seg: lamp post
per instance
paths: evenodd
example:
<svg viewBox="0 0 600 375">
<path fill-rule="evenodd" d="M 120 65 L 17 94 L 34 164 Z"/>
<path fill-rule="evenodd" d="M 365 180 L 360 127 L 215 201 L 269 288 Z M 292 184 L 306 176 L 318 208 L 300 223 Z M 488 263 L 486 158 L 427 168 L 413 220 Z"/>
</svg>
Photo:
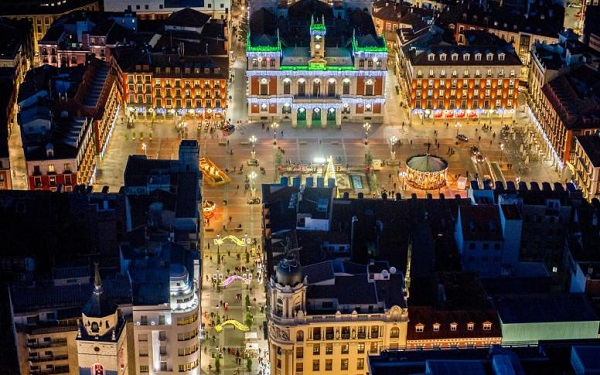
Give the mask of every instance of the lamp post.
<svg viewBox="0 0 600 375">
<path fill-rule="evenodd" d="M 258 138 L 254 135 L 252 135 L 249 139 L 252 148 L 251 149 L 251 159 L 252 161 L 256 160 L 256 155 L 255 146 L 257 139 Z"/>
<path fill-rule="evenodd" d="M 221 265 L 220 264 L 221 262 L 220 253 L 220 246 L 223 242 L 220 237 L 221 237 L 219 233 L 217 236 L 216 242 L 217 246 L 217 264 Z"/>
<path fill-rule="evenodd" d="M 461 124 L 457 122 L 456 124 L 455 122 L 456 132 L 456 136 L 460 135 L 459 134 L 459 129 L 462 125 Z"/>
<path fill-rule="evenodd" d="M 397 137 L 396 136 L 392 136 L 389 138 L 390 144 L 390 148 L 391 160 L 395 160 L 396 156 L 396 153 L 394 149 L 395 145 L 397 141 Z"/>
<path fill-rule="evenodd" d="M 402 190 L 406 190 L 405 179 L 407 175 L 407 172 L 405 171 L 401 171 L 399 174 L 402 179 Z"/>
<path fill-rule="evenodd" d="M 277 138 L 276 140 L 277 133 L 277 129 L 279 126 L 279 124 L 277 122 L 273 122 L 272 125 L 273 131 L 274 129 L 273 136 L 273 145 L 277 145 Z"/>
<path fill-rule="evenodd" d="M 368 145 L 368 141 L 369 133 L 371 126 L 371 124 L 367 122 L 363 125 L 363 127 L 365 130 L 365 145 Z"/>
<path fill-rule="evenodd" d="M 255 180 L 257 176 L 256 172 L 251 172 L 249 176 L 250 181 L 250 185 L 251 197 L 254 198 L 255 196 L 256 187 L 255 186 Z"/>
<path fill-rule="evenodd" d="M 147 145 L 144 143 L 142 143 L 142 149 L 144 153 L 145 157 L 147 154 L 146 149 L 147 151 Z"/>
<path fill-rule="evenodd" d="M 500 148 L 501 152 L 500 156 L 501 158 L 500 157 L 500 162 L 502 162 L 503 155 L 504 145 L 503 143 L 500 143 Z"/>
</svg>

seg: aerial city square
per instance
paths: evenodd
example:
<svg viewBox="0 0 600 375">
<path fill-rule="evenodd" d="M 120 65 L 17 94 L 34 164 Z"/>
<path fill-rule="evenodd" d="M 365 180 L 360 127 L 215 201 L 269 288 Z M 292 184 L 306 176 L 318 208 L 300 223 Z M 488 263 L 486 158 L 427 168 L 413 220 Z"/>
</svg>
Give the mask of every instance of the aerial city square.
<svg viewBox="0 0 600 375">
<path fill-rule="evenodd" d="M 593 0 L 480 0 L 442 1 L 328 0 L 3 0 L 0 4 L 0 299 L 0 370 L 1 374 L 146 375 L 222 375 L 561 374 L 599 374 L 600 362 L 600 3 Z"/>
</svg>

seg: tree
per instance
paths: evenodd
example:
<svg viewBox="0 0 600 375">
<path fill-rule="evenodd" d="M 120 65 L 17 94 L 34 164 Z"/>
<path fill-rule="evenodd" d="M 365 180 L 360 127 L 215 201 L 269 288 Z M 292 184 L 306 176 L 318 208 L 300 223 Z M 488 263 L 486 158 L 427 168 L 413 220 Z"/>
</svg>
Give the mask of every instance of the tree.
<svg viewBox="0 0 600 375">
<path fill-rule="evenodd" d="M 245 255 L 246 257 L 246 263 L 248 264 L 250 261 L 250 253 L 246 251 Z"/>
<path fill-rule="evenodd" d="M 221 357 L 219 353 L 218 352 L 215 361 L 215 369 L 217 373 L 220 372 L 220 366 L 221 368 L 220 359 Z"/>
<path fill-rule="evenodd" d="M 242 17 L 239 27 L 238 32 L 238 40 L 240 43 L 244 43 L 247 39 L 249 30 L 248 29 L 248 18 L 246 17 Z"/>
<path fill-rule="evenodd" d="M 253 317 L 251 313 L 249 312 L 246 313 L 245 325 L 250 329 L 252 326 L 253 321 Z"/>
<path fill-rule="evenodd" d="M 245 303 L 247 310 L 250 308 L 251 304 L 250 296 L 247 294 L 245 299 Z"/>
<path fill-rule="evenodd" d="M 252 363 L 253 363 L 251 358 L 249 357 L 248 356 L 246 365 L 246 369 L 249 373 L 252 369 Z"/>
</svg>

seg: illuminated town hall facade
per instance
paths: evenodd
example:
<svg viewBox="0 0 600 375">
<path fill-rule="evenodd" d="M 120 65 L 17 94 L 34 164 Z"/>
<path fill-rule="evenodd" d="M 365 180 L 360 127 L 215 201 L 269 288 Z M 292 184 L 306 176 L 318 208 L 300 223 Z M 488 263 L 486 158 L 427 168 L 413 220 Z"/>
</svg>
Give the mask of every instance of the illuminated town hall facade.
<svg viewBox="0 0 600 375">
<path fill-rule="evenodd" d="M 249 35 L 247 43 L 248 115 L 251 120 L 290 121 L 293 126 L 315 127 L 333 125 L 341 126 L 342 121 L 363 121 L 382 122 L 387 64 L 387 48 L 384 39 L 376 34 L 371 13 L 371 3 L 362 1 L 335 2 L 331 5 L 315 0 L 303 0 L 287 7 L 266 1 L 253 2 L 250 11 Z"/>
</svg>

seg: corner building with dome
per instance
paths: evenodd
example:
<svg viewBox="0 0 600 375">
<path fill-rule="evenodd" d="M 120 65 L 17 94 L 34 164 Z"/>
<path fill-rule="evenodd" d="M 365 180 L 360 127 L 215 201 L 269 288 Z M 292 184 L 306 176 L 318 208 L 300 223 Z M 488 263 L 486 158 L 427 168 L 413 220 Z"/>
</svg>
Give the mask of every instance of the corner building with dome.
<svg viewBox="0 0 600 375">
<path fill-rule="evenodd" d="M 327 2 L 315 0 L 284 1 L 264 0 L 250 1 L 249 28 L 246 49 L 247 64 L 248 116 L 250 120 L 263 121 L 289 122 L 295 127 L 316 127 L 341 126 L 342 122 L 383 122 L 383 111 L 385 99 L 385 82 L 388 52 L 384 38 L 377 35 L 372 16 L 372 1 L 350 0 Z"/>
<path fill-rule="evenodd" d="M 330 260 L 302 267 L 296 258 L 288 254 L 280 262 L 268 285 L 268 296 L 269 304 L 268 319 L 270 370 L 272 375 L 297 374 L 310 375 L 330 372 L 340 374 L 364 375 L 368 373 L 367 356 L 375 356 L 388 349 L 396 350 L 405 347 L 408 316 L 404 294 L 404 275 L 384 261 L 372 262 L 366 265 L 340 260 Z"/>
</svg>

